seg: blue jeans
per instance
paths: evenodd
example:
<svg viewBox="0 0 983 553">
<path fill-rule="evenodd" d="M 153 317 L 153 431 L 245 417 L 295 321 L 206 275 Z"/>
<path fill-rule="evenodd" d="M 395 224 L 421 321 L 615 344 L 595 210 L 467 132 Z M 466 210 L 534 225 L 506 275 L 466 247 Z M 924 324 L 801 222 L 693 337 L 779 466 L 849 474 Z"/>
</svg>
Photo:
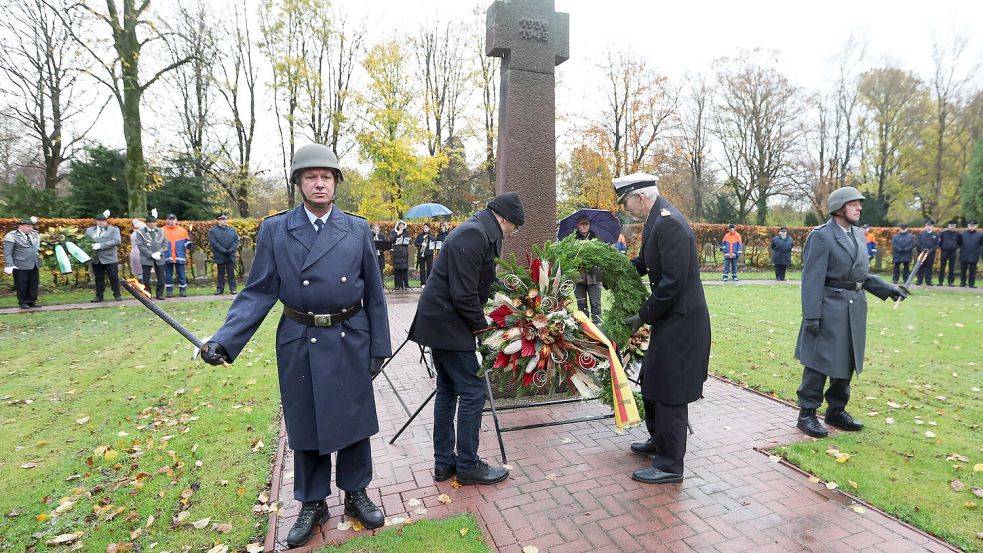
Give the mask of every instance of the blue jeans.
<svg viewBox="0 0 983 553">
<path fill-rule="evenodd" d="M 432 354 L 437 376 L 437 391 L 434 407 L 434 429 L 433 433 L 435 465 L 442 468 L 455 466 L 458 472 L 474 470 L 477 466 L 478 458 L 479 433 L 484 405 L 487 393 L 484 379 L 478 376 L 479 365 L 474 351 L 452 351 L 433 348 Z M 457 427 L 455 436 L 455 410 L 457 414 Z"/>
<path fill-rule="evenodd" d="M 165 284 L 168 294 L 173 294 L 173 278 L 175 270 L 176 270 L 179 288 L 183 289 L 187 287 L 187 284 L 185 268 L 186 268 L 185 264 L 167 262 L 165 265 Z"/>
<path fill-rule="evenodd" d="M 725 276 L 730 272 L 735 277 L 737 273 L 738 257 L 733 258 L 725 258 L 725 267 L 723 272 Z"/>
</svg>

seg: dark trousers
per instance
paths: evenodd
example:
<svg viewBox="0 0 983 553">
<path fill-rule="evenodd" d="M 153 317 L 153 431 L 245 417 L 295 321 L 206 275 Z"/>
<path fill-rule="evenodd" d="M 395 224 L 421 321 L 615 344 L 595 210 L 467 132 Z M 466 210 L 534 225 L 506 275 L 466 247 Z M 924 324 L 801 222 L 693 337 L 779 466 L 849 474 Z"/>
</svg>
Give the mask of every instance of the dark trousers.
<svg viewBox="0 0 983 553">
<path fill-rule="evenodd" d="M 235 261 L 231 261 L 226 263 L 217 264 L 217 292 L 220 294 L 224 292 L 225 282 L 227 279 L 230 292 L 236 292 L 235 267 Z"/>
<path fill-rule="evenodd" d="M 804 367 L 801 383 L 797 391 L 799 406 L 804 409 L 817 409 L 822 403 L 824 395 L 823 391 L 826 384 L 827 375 L 808 367 Z M 829 386 L 826 390 L 825 399 L 829 409 L 844 409 L 850 399 L 850 386 L 851 378 L 829 378 Z"/>
<path fill-rule="evenodd" d="M 920 285 L 924 282 L 928 285 L 932 285 L 932 275 L 934 271 L 934 266 L 935 254 L 934 251 L 928 255 L 923 263 L 919 268 L 917 276 L 916 283 Z"/>
<path fill-rule="evenodd" d="M 385 261 L 384 252 L 379 252 L 376 257 L 377 257 L 378 264 L 380 272 L 380 276 L 381 274 L 384 281 L 385 270 L 384 272 L 385 266 Z"/>
<path fill-rule="evenodd" d="M 395 289 L 404 289 L 409 287 L 408 269 L 394 269 Z"/>
<path fill-rule="evenodd" d="M 574 292 L 577 301 L 578 309 L 586 314 L 589 314 L 593 322 L 599 323 L 601 319 L 601 284 L 576 284 Z M 588 299 L 590 310 L 588 312 Z"/>
<path fill-rule="evenodd" d="M 671 405 L 645 399 L 643 403 L 646 426 L 658 449 L 658 453 L 653 459 L 653 467 L 668 473 L 677 474 L 683 474 L 687 440 L 688 405 Z"/>
<path fill-rule="evenodd" d="M 118 271 L 118 263 L 101 264 L 92 262 L 92 266 L 95 283 L 95 295 L 97 299 L 103 299 L 105 290 L 105 276 L 109 279 L 111 290 L 115 299 L 121 299 L 120 285 Z"/>
<path fill-rule="evenodd" d="M 294 498 L 300 502 L 320 501 L 332 494 L 331 483 L 332 463 L 331 454 L 321 455 L 317 450 L 294 450 Z M 338 451 L 336 462 L 337 466 L 335 479 L 338 488 L 347 492 L 352 492 L 365 488 L 370 483 L 372 476 L 371 444 L 368 437 Z"/>
<path fill-rule="evenodd" d="M 15 268 L 13 273 L 14 284 L 19 306 L 27 305 L 32 306 L 37 300 L 39 285 L 39 269 L 21 270 Z"/>
<path fill-rule="evenodd" d="M 426 257 L 418 258 L 418 266 L 420 274 L 421 285 L 425 285 L 433 266 L 433 257 Z"/>
<path fill-rule="evenodd" d="M 977 262 L 961 262 L 960 281 L 960 286 L 967 286 L 967 272 L 968 274 L 968 285 L 975 288 L 975 282 L 977 267 Z"/>
<path fill-rule="evenodd" d="M 902 281 L 906 281 L 910 275 L 910 262 L 906 261 L 902 262 L 893 262 L 893 283 L 898 284 L 901 271 L 903 266 L 903 276 Z"/>
<path fill-rule="evenodd" d="M 725 258 L 724 275 L 726 276 L 729 271 L 732 276 L 736 277 L 737 274 L 738 260 L 737 256 L 732 258 Z"/>
<path fill-rule="evenodd" d="M 940 285 L 944 284 L 946 269 L 948 264 L 948 283 L 950 286 L 954 284 L 955 269 L 956 263 L 957 250 L 949 251 L 941 250 L 940 261 L 940 266 L 938 276 L 938 280 Z"/>
<path fill-rule="evenodd" d="M 163 266 L 154 264 L 155 265 L 142 265 L 143 276 L 142 283 L 149 293 L 150 290 L 151 276 L 152 269 L 156 274 L 157 281 L 156 286 L 156 296 L 159 298 L 164 296 L 165 280 L 163 273 Z"/>
<path fill-rule="evenodd" d="M 786 274 L 788 265 L 779 265 L 775 264 L 775 271 L 776 279 L 780 281 L 786 280 Z"/>
<path fill-rule="evenodd" d="M 456 466 L 458 472 L 474 470 L 477 465 L 478 459 L 479 432 L 487 391 L 483 378 L 478 376 L 479 365 L 474 351 L 452 351 L 433 348 L 432 355 L 437 375 L 437 391 L 434 406 L 434 428 L 433 433 L 435 465 L 442 468 Z M 457 426 L 455 433 L 455 411 Z"/>
</svg>

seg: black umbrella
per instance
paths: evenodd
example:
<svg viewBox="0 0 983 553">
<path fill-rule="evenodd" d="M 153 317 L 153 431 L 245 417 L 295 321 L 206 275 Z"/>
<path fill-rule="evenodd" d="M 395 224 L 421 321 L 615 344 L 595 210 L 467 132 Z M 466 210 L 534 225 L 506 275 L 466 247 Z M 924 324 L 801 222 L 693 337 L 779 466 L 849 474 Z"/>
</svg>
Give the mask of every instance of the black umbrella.
<svg viewBox="0 0 983 553">
<path fill-rule="evenodd" d="M 557 238 L 561 239 L 576 231 L 577 221 L 582 218 L 586 217 L 590 222 L 591 226 L 591 231 L 596 235 L 599 240 L 612 244 L 616 243 L 623 227 L 618 219 L 608 211 L 595 209 L 581 209 L 560 221 L 558 229 Z"/>
</svg>

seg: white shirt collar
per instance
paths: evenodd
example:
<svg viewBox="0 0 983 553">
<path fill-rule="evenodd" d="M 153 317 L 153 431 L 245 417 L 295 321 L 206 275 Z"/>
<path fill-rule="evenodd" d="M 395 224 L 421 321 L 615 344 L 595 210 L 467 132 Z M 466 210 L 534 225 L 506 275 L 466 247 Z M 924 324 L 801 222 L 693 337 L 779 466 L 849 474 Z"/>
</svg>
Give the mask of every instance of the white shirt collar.
<svg viewBox="0 0 983 553">
<path fill-rule="evenodd" d="M 307 216 L 310 222 L 316 229 L 317 227 L 315 223 L 316 220 L 319 219 L 326 224 L 330 216 L 333 209 L 333 203 L 327 213 L 320 217 L 318 217 L 309 210 L 305 204 L 304 209 Z"/>
</svg>

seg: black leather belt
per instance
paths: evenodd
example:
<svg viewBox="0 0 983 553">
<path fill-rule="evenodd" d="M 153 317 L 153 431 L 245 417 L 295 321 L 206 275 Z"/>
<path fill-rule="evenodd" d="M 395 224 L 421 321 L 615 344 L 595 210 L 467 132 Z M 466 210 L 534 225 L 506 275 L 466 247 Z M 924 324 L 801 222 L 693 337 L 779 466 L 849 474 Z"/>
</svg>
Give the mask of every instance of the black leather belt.
<svg viewBox="0 0 983 553">
<path fill-rule="evenodd" d="M 323 314 L 305 313 L 297 311 L 284 304 L 283 305 L 283 313 L 285 317 L 309 326 L 324 327 L 330 327 L 349 319 L 360 311 L 362 307 L 361 304 L 357 304 L 338 313 L 330 314 Z"/>
<path fill-rule="evenodd" d="M 827 278 L 825 281 L 825 286 L 835 288 L 847 290 L 852 290 L 857 291 L 862 290 L 863 282 L 848 281 L 832 279 Z"/>
</svg>

